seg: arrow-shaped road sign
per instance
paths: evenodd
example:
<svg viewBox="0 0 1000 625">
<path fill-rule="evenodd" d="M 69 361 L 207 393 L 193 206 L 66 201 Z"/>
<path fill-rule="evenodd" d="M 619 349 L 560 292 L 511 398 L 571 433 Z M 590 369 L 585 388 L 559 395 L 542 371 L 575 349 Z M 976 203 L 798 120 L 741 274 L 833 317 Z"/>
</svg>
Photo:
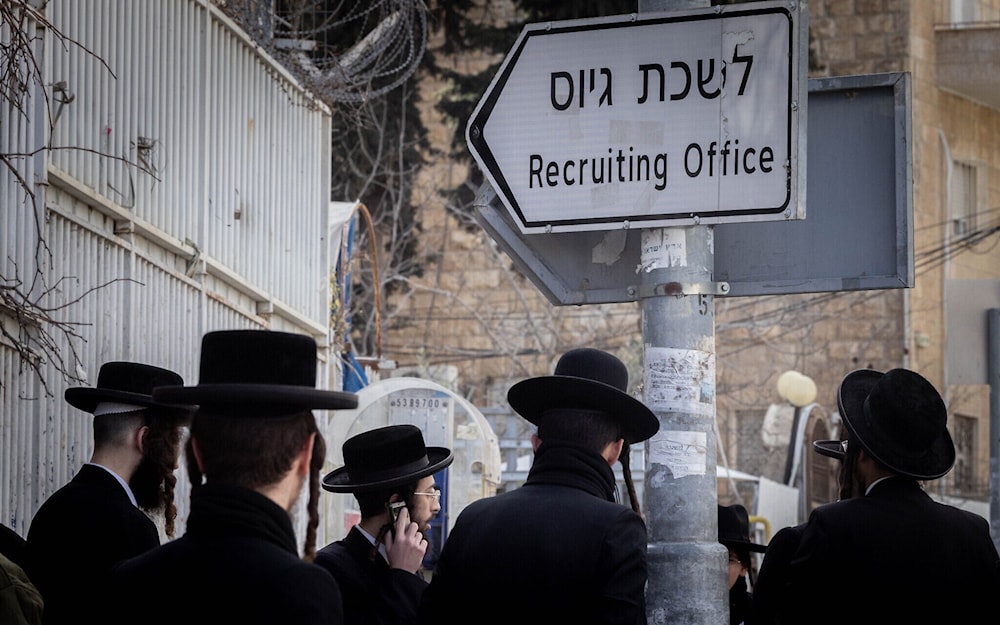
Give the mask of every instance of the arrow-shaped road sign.
<svg viewBox="0 0 1000 625">
<path fill-rule="evenodd" d="M 759 2 L 685 11 L 647 13 L 526 25 L 476 109 L 467 130 L 468 146 L 523 233 L 589 230 L 804 218 L 804 185 L 799 184 L 805 161 L 806 52 L 804 2 Z"/>
</svg>

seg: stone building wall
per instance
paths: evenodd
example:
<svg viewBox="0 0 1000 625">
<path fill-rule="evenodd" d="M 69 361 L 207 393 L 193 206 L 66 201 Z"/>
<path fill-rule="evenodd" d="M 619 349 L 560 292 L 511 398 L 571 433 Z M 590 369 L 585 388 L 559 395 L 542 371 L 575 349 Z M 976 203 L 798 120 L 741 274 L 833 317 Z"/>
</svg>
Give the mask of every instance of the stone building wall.
<svg viewBox="0 0 1000 625">
<path fill-rule="evenodd" d="M 950 412 L 950 429 L 959 444 L 959 419 L 966 418 L 975 422 L 976 434 L 971 442 L 972 449 L 959 449 L 959 465 L 966 461 L 975 465 L 970 483 L 955 484 L 962 476 L 960 471 L 953 471 L 936 486 L 940 492 L 968 491 L 972 494 L 988 492 L 989 460 L 989 387 L 984 384 L 951 384 L 942 389 L 942 381 L 950 377 L 946 352 L 948 341 L 948 311 L 961 303 L 947 300 L 945 286 L 948 280 L 1000 281 L 1000 253 L 995 232 L 976 245 L 968 246 L 954 228 L 948 179 L 957 163 L 974 166 L 977 176 L 977 227 L 987 232 L 997 227 L 1000 207 L 1000 111 L 940 88 L 943 70 L 937 66 L 937 36 L 951 27 L 947 10 L 950 3 L 935 3 L 937 11 L 915 12 L 911 30 L 914 42 L 911 66 L 916 76 L 914 94 L 915 129 L 919 124 L 921 135 L 914 137 L 914 157 L 915 199 L 916 226 L 928 234 L 922 244 L 918 239 L 917 251 L 945 247 L 949 250 L 935 268 L 924 271 L 929 276 L 915 288 L 912 321 L 913 333 L 928 337 L 926 346 L 915 348 L 915 365 L 943 390 Z M 994 47 L 1000 40 L 1000 3 L 995 0 L 967 2 L 966 15 L 976 18 L 978 27 L 992 28 Z"/>
<path fill-rule="evenodd" d="M 766 297 L 716 298 L 717 418 L 721 449 L 732 468 L 779 479 L 784 468 L 784 446 L 763 434 L 769 405 L 780 402 L 775 383 L 780 374 L 792 368 L 815 379 L 818 402 L 830 416 L 830 428 L 837 429 L 836 388 L 843 375 L 856 368 L 886 369 L 905 366 L 918 370 L 940 387 L 945 377 L 944 277 L 999 278 L 1000 249 L 952 256 L 947 264 L 929 262 L 945 237 L 947 155 L 981 165 L 987 205 L 998 206 L 1000 131 L 998 112 L 939 89 L 935 73 L 935 30 L 945 19 L 939 2 L 924 0 L 810 0 L 809 11 L 813 51 L 821 66 L 811 76 L 827 76 L 907 71 L 912 75 L 912 160 L 916 277 L 913 289 Z M 426 211 L 424 245 L 439 260 L 405 297 L 395 298 L 392 329 L 387 332 L 387 356 L 417 366 L 432 343 L 436 360 L 459 367 L 459 392 L 481 406 L 502 406 L 506 387 L 522 377 L 549 373 L 558 355 L 572 346 L 592 345 L 616 352 L 628 362 L 635 382 L 641 381 L 642 335 L 638 303 L 568 307 L 552 306 L 477 225 L 440 206 Z M 945 390 L 979 422 L 977 470 L 986 476 L 988 455 L 984 387 Z M 421 174 L 421 184 L 431 205 L 438 190 L 460 177 L 453 163 L 443 162 Z M 441 85 L 425 85 L 428 121 L 435 123 L 430 105 Z M 454 130 L 438 124 L 439 140 L 446 140 Z"/>
</svg>

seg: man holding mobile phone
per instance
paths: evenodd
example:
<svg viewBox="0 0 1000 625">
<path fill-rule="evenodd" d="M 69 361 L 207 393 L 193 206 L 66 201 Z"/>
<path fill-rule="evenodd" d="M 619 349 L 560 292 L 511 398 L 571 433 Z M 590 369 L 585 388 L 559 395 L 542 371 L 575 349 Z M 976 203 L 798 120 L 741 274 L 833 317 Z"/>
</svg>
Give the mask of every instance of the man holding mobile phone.
<svg viewBox="0 0 1000 625">
<path fill-rule="evenodd" d="M 330 544 L 317 552 L 315 562 L 330 571 L 340 585 L 344 603 L 344 621 L 345 625 L 404 624 L 415 622 L 417 609 L 427 582 L 422 578 L 421 565 L 428 546 L 430 522 L 440 510 L 440 491 L 436 486 L 434 474 L 445 469 L 453 460 L 452 451 L 446 448 L 425 446 L 420 429 L 411 425 L 392 425 L 365 432 L 348 439 L 343 446 L 344 466 L 329 473 L 322 479 L 322 487 L 329 492 L 353 493 L 361 513 L 361 521 L 352 527 L 345 538 Z"/>
</svg>

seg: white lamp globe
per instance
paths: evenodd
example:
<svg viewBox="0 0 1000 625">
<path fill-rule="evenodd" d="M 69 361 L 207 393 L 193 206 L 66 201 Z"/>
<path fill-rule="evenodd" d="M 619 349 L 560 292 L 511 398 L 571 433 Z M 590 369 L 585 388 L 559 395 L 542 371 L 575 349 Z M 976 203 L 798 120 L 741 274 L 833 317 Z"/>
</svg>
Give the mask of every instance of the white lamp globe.
<svg viewBox="0 0 1000 625">
<path fill-rule="evenodd" d="M 780 375 L 777 382 L 777 389 L 780 396 L 796 407 L 802 407 L 807 405 L 815 400 L 817 393 L 816 383 L 809 377 L 793 370 L 789 370 Z"/>
</svg>

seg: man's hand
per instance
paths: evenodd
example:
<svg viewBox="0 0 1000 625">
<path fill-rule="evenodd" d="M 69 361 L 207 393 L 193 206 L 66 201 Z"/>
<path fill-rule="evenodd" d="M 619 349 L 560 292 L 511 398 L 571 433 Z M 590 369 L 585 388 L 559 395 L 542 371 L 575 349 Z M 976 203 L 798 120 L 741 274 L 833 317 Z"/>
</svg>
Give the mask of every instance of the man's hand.
<svg viewBox="0 0 1000 625">
<path fill-rule="evenodd" d="M 410 520 L 408 509 L 404 507 L 400 511 L 394 527 L 394 532 L 388 532 L 384 538 L 388 562 L 391 568 L 402 569 L 415 574 L 421 566 L 428 544 L 422 534 L 418 530 L 418 525 Z"/>
</svg>

